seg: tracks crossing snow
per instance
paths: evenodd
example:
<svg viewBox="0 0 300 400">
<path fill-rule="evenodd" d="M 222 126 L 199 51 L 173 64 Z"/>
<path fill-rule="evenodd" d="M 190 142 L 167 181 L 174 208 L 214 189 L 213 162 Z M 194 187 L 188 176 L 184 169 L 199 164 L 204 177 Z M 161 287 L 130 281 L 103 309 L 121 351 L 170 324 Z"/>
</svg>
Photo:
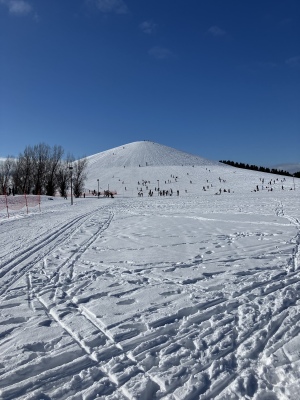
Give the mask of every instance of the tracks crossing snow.
<svg viewBox="0 0 300 400">
<path fill-rule="evenodd" d="M 244 230 L 233 229 L 229 236 L 219 224 L 217 232 L 210 228 L 210 222 L 197 219 L 194 224 L 178 217 L 173 226 L 174 219 L 163 214 L 169 225 L 165 225 L 164 247 L 170 257 L 161 260 L 159 251 L 151 258 L 148 253 L 144 262 L 142 252 L 153 252 L 154 234 L 159 222 L 144 215 L 149 230 L 138 232 L 132 224 L 141 216 L 138 209 L 127 213 L 114 206 L 88 213 L 62 226 L 37 243 L 37 254 L 30 248 L 5 264 L 2 277 L 4 281 L 0 308 L 8 317 L 0 332 L 3 347 L 19 337 L 21 329 L 34 329 L 35 339 L 24 347 L 21 362 L 16 366 L 7 355 L 8 364 L 2 375 L 1 393 L 4 400 L 22 398 L 28 394 L 54 399 L 93 399 L 97 396 L 107 399 L 134 399 L 138 392 L 139 398 L 172 400 L 253 398 L 258 391 L 273 392 L 273 399 L 293 398 L 293 387 L 280 372 L 291 362 L 296 363 L 300 358 L 294 348 L 299 344 L 300 324 L 299 220 L 284 214 L 282 206 L 275 216 L 289 220 L 299 233 L 287 244 L 282 239 L 275 241 L 277 233 L 245 231 L 245 223 L 237 221 Z M 265 247 L 269 257 L 257 258 L 256 247 L 273 239 L 274 244 Z M 174 261 L 180 254 L 181 249 L 188 249 L 189 259 Z M 23 320 L 14 311 L 18 306 L 23 307 L 25 316 Z M 249 259 L 253 265 L 248 269 L 239 267 Z M 148 238 L 141 249 L 140 239 L 144 233 Z M 122 246 L 112 247 L 113 240 L 117 240 Z M 173 229 L 180 224 L 180 234 Z M 49 337 L 46 330 L 51 326 L 52 330 Z M 125 218 L 122 224 L 119 215 Z M 139 220 L 137 227 L 143 226 Z"/>
</svg>

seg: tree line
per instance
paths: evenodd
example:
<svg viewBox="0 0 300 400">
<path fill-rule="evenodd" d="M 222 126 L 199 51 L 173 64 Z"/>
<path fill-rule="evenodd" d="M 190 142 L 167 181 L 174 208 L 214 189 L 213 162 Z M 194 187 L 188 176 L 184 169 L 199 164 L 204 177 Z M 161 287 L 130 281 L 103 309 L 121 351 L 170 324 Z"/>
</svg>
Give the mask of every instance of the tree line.
<svg viewBox="0 0 300 400">
<path fill-rule="evenodd" d="M 231 161 L 229 160 L 220 160 L 220 162 L 229 165 L 239 168 L 246 169 L 248 169 L 263 172 L 287 176 L 296 177 L 300 178 L 300 171 L 293 174 L 290 173 L 286 171 L 280 170 L 273 168 L 268 168 L 260 166 L 246 164 L 244 163 Z"/>
<path fill-rule="evenodd" d="M 52 196 L 58 193 L 63 197 L 67 197 L 67 191 L 69 190 L 72 176 L 72 183 L 74 196 L 79 197 L 82 193 L 84 189 L 84 183 L 86 179 L 87 158 L 83 158 L 79 160 L 75 160 L 73 156 L 69 154 L 63 160 L 64 151 L 62 147 L 56 145 L 52 147 L 44 143 L 41 143 L 33 146 L 27 146 L 23 152 L 19 154 L 18 158 L 8 156 L 4 161 L 0 162 L 0 194 L 14 195 L 17 194 L 38 194 Z"/>
</svg>

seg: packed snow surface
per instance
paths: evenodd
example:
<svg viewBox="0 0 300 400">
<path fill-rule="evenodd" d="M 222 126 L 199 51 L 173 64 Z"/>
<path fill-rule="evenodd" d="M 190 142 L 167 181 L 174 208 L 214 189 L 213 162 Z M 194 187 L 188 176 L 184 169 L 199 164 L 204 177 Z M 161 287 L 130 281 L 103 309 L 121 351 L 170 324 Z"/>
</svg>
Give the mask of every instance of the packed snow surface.
<svg viewBox="0 0 300 400">
<path fill-rule="evenodd" d="M 8 219 L 5 210 L 0 212 L 0 399 L 52 400 L 79 399 L 131 400 L 256 399 L 264 400 L 299 399 L 300 381 L 300 187 L 298 179 L 232 168 L 194 156 L 178 153 L 154 144 L 144 153 L 144 141 L 111 150 L 117 164 L 105 167 L 101 160 L 106 155 L 100 154 L 90 157 L 86 198 L 75 199 L 73 207 L 67 199 L 42 197 L 41 212 L 38 207 L 11 212 Z M 118 191 L 114 199 L 92 196 L 91 191 L 97 188 L 97 178 L 100 185 Z M 127 147 L 136 148 L 127 163 L 117 154 Z"/>
</svg>

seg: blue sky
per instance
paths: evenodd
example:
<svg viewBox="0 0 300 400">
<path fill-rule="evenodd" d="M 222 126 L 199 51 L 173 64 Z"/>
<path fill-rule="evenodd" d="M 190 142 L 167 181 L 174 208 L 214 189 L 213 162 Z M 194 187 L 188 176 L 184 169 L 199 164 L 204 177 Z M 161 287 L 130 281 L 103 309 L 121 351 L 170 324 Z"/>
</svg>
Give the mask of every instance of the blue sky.
<svg viewBox="0 0 300 400">
<path fill-rule="evenodd" d="M 76 157 L 87 156 L 137 140 L 150 140 L 214 160 L 226 159 L 266 166 L 300 161 L 300 0 L 0 0 L 0 156 L 17 155 L 28 145 L 44 142 L 52 146 L 58 144 Z"/>
</svg>

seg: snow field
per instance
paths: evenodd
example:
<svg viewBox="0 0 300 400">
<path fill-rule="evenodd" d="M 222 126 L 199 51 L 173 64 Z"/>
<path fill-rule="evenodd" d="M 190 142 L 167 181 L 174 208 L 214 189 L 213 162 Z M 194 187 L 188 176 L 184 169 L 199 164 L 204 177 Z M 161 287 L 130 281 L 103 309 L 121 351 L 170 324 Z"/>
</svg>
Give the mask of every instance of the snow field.
<svg viewBox="0 0 300 400">
<path fill-rule="evenodd" d="M 0 283 L 0 399 L 101 399 L 110 400 L 158 399 L 173 400 L 212 399 L 298 399 L 300 372 L 300 266 L 300 208 L 298 191 L 281 190 L 280 183 L 274 183 L 275 190 L 251 191 L 265 174 L 236 170 L 224 166 L 201 166 L 177 167 L 180 196 L 131 196 L 125 194 L 113 199 L 94 198 L 77 199 L 72 208 L 68 201 L 56 198 L 52 202 L 43 197 L 41 212 L 32 208 L 30 214 L 15 212 L 9 220 L 3 215 L 0 221 Z M 233 191 L 216 196 L 212 190 L 202 191 L 202 183 L 207 179 L 217 188 L 220 172 Z M 149 167 L 149 180 L 154 182 L 158 170 L 167 177 L 175 167 Z M 194 170 L 196 182 L 193 193 L 185 192 L 182 176 L 191 176 Z"/>
</svg>

